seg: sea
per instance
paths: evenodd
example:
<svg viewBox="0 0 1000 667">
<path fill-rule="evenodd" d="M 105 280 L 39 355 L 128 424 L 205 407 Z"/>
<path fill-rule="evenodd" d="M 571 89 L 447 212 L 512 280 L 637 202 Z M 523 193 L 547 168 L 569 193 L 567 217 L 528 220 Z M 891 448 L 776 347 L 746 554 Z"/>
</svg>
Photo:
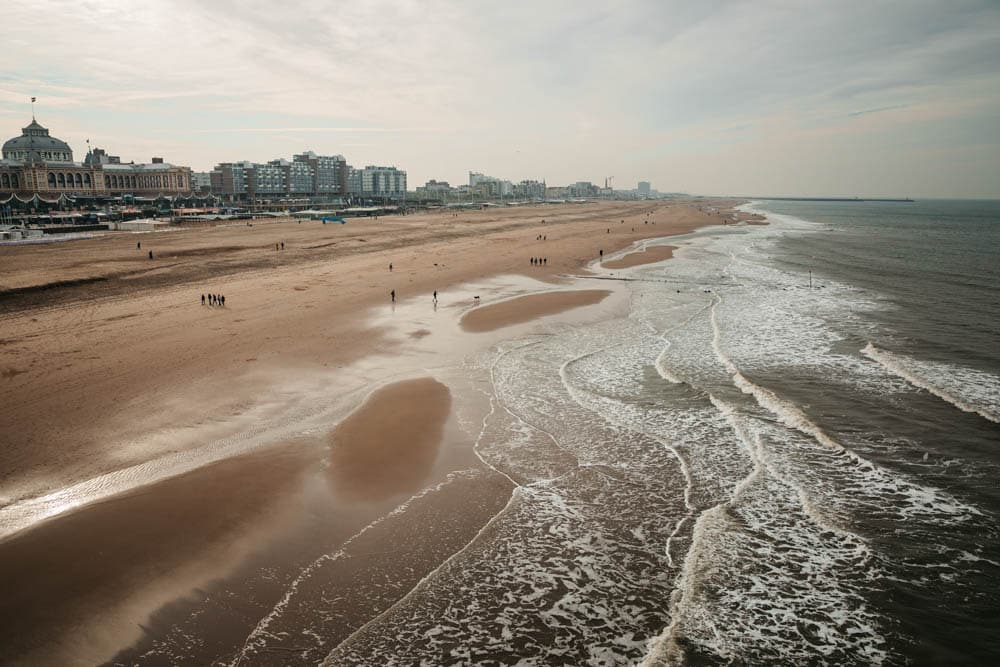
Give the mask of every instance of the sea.
<svg viewBox="0 0 1000 667">
<path fill-rule="evenodd" d="M 743 208 L 766 215 L 768 225 L 722 225 L 659 241 L 677 246 L 674 258 L 660 263 L 578 279 L 585 286 L 613 285 L 627 291 L 627 306 L 617 316 L 539 329 L 497 343 L 469 363 L 487 382 L 492 401 L 475 445 L 483 463 L 516 485 L 510 501 L 471 544 L 445 562 L 400 602 L 329 652 L 323 664 L 707 665 L 712 664 L 999 664 L 1000 652 L 1000 201 L 915 201 L 911 202 L 752 202 Z"/>
</svg>

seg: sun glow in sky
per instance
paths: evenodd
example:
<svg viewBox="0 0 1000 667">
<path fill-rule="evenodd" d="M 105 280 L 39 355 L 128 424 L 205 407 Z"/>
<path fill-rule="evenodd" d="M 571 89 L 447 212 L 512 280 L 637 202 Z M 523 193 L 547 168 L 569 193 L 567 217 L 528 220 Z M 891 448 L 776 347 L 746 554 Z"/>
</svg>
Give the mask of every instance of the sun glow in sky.
<svg viewBox="0 0 1000 667">
<path fill-rule="evenodd" d="M 720 1 L 578 2 L 297 2 L 200 0 L 36 0 L 3 7 L 7 38 L 0 73 L 0 119 L 4 138 L 17 135 L 30 118 L 29 97 L 38 96 L 37 119 L 83 157 L 87 141 L 127 160 L 146 161 L 154 155 L 204 171 L 223 161 L 284 159 L 304 150 L 344 154 L 352 165 L 385 164 L 407 169 L 410 189 L 431 178 L 462 184 L 473 170 L 512 180 L 545 179 L 551 186 L 585 180 L 627 189 L 646 179 L 661 191 L 744 195 L 943 196 L 1000 197 L 1000 5 L 995 2 L 724 2 Z"/>
</svg>

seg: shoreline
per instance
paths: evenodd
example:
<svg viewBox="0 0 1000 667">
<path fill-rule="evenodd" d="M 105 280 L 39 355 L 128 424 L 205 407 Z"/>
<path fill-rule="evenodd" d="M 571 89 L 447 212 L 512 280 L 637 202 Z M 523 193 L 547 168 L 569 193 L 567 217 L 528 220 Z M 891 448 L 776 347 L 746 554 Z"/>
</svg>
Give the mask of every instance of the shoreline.
<svg viewBox="0 0 1000 667">
<path fill-rule="evenodd" d="M 450 300 L 449 288 L 503 272 L 517 273 L 551 282 L 560 282 L 559 274 L 582 270 L 582 266 L 595 260 L 598 246 L 612 247 L 607 236 L 595 237 L 591 232 L 607 227 L 606 215 L 612 211 L 600 211 L 591 220 L 582 222 L 575 217 L 581 209 L 570 209 L 571 220 L 555 223 L 550 206 L 540 211 L 517 211 L 519 217 L 534 218 L 528 223 L 514 219 L 486 234 L 508 239 L 513 231 L 520 238 L 504 251 L 492 254 L 485 263 L 477 248 L 483 241 L 476 232 L 457 238 L 461 248 L 455 248 L 456 238 L 441 242 L 434 233 L 425 234 L 423 246 L 367 252 L 367 248 L 343 255 L 332 269 L 328 261 L 305 256 L 285 266 L 271 267 L 265 264 L 252 269 L 218 275 L 223 293 L 239 295 L 224 309 L 184 305 L 181 292 L 188 292 L 189 282 L 165 286 L 129 299 L 115 293 L 95 295 L 77 305 L 57 306 L 13 315 L 19 327 L 27 328 L 31 319 L 45 320 L 38 328 L 56 333 L 59 320 L 66 321 L 64 310 L 84 309 L 91 318 L 84 321 L 82 340 L 74 341 L 76 350 L 58 351 L 52 358 L 85 354 L 88 339 L 101 339 L 109 330 L 122 329 L 136 338 L 149 333 L 155 342 L 164 341 L 169 351 L 173 339 L 183 339 L 195 352 L 172 359 L 175 367 L 165 370 L 166 382 L 154 387 L 140 380 L 133 385 L 140 397 L 118 411 L 95 430 L 103 436 L 117 435 L 115 442 L 129 439 L 129 429 L 119 426 L 133 414 L 155 405 L 162 413 L 163 395 L 171 396 L 166 403 L 171 421 L 187 425 L 183 429 L 159 427 L 162 434 L 127 451 L 95 457 L 113 464 L 156 451 L 159 440 L 168 440 L 175 450 L 184 451 L 184 433 L 193 439 L 206 427 L 197 425 L 205 418 L 193 419 L 207 395 L 209 406 L 217 406 L 221 419 L 211 427 L 216 430 L 232 423 L 253 404 L 248 398 L 280 378 L 292 378 L 313 364 L 333 372 L 376 351 L 386 356 L 406 347 L 402 342 L 388 340 L 381 329 L 369 329 L 362 317 L 343 318 L 343 312 L 370 308 L 379 301 L 376 294 L 387 292 L 386 286 L 401 283 L 407 286 L 398 290 L 403 303 L 411 303 L 414 294 L 428 299 L 432 289 L 438 289 L 443 310 L 460 306 Z M 154 483 L 152 487 L 141 486 L 96 504 L 79 507 L 39 523 L 0 542 L 0 555 L 12 545 L 43 529 L 53 529 L 69 517 L 99 516 L 90 511 L 103 505 L 123 502 L 127 505 L 130 494 L 155 494 L 165 485 L 214 473 L 215 468 L 256 456 L 268 456 L 273 447 L 269 444 L 257 453 L 243 454 Z M 637 233 L 610 234 L 617 249 L 624 249 L 641 239 L 668 237 L 718 223 L 718 218 L 697 211 L 694 207 L 674 204 L 652 215 L 661 221 L 661 225 L 641 225 Z M 149 356 L 135 346 L 126 345 L 117 355 L 117 364 L 130 367 Z M 546 269 L 523 267 L 533 247 L 542 247 L 550 259 Z M 0 342 L 0 370 L 6 360 L 4 353 L 26 340 L 13 340 L 6 330 Z M 4 393 L 11 391 L 11 380 L 24 382 L 37 372 L 30 370 L 7 376 L 0 389 Z M 268 288 L 263 294 L 241 289 L 255 278 L 264 280 Z M 93 379 L 100 370 L 85 364 L 77 370 L 77 377 Z M 136 427 L 149 439 L 149 430 L 157 431 L 155 418 Z M 207 318 L 217 326 L 206 333 L 198 329 L 197 318 Z M 313 296 L 318 287 L 328 299 L 332 285 L 335 303 L 327 304 Z M 139 305 L 156 309 L 150 317 L 127 312 Z M 74 432 L 65 421 L 49 430 L 54 434 Z M 296 483 L 289 482 L 280 497 L 293 499 Z M 220 386 L 240 387 L 235 396 L 218 394 Z M 255 327 L 236 328 L 237 321 L 256 318 Z M 534 242 L 529 239 L 543 230 L 549 239 L 545 242 Z M 394 263 L 393 272 L 377 267 L 390 257 Z M 311 339 L 309 344 L 297 343 L 291 331 Z M 361 293 L 336 288 L 345 283 L 355 285 Z M 525 322 L 543 317 L 551 303 Z M 37 442 L 45 433 L 33 433 L 27 442 Z M 186 586 L 178 581 L 175 594 L 183 595 Z M 502 307 L 504 302 L 482 305 L 482 309 Z M 86 439 L 76 447 L 82 451 L 90 450 Z M 316 319 L 325 321 L 324 331 L 317 331 Z M 119 598 L 128 602 L 128 590 L 119 592 Z M 78 390 L 71 402 L 84 402 Z M 372 461 L 362 461 L 362 468 L 374 466 Z M 645 208 L 637 208 L 636 219 L 645 213 Z M 595 303 L 606 297 L 607 291 L 590 290 L 603 295 Z M 225 382 L 220 385 L 214 375 L 223 375 Z M 398 224 L 412 224 L 412 219 L 403 218 Z M 170 354 L 166 349 L 157 356 L 162 359 Z M 272 231 L 289 231 L 275 224 Z M 236 350 L 224 349 L 221 344 L 232 345 Z M 9 486 L 5 485 L 0 495 L 7 495 Z M 144 389 L 149 389 L 152 396 L 144 397 Z M 219 328 L 230 335 L 218 336 Z M 501 312 L 500 322 L 510 316 Z M 226 368 L 239 368 L 235 375 Z M 222 353 L 221 362 L 212 356 Z M 261 544 L 262 537 L 249 541 Z M 558 296 L 564 301 L 569 291 Z M 243 307 L 249 301 L 251 312 Z M 238 227 L 228 232 L 243 232 Z M 312 444 L 313 450 L 324 445 Z"/>
</svg>

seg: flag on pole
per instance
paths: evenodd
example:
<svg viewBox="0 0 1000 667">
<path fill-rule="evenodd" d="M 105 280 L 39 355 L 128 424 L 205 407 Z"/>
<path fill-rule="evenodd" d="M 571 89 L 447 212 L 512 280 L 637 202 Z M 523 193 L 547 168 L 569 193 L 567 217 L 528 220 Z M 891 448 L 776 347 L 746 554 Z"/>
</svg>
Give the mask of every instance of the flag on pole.
<svg viewBox="0 0 1000 667">
<path fill-rule="evenodd" d="M 31 97 L 31 101 L 33 104 L 36 100 L 36 97 L 32 96 L 34 97 Z"/>
</svg>

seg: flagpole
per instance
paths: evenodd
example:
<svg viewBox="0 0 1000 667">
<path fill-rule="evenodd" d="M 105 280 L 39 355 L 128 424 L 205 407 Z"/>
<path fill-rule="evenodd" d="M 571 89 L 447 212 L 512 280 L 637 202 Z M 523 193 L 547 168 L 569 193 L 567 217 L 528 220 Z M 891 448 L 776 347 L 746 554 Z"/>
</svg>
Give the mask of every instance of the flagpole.
<svg viewBox="0 0 1000 667">
<path fill-rule="evenodd" d="M 31 99 L 31 106 L 33 122 L 35 119 L 34 108 L 34 104 L 36 100 L 36 97 L 32 96 Z"/>
</svg>

